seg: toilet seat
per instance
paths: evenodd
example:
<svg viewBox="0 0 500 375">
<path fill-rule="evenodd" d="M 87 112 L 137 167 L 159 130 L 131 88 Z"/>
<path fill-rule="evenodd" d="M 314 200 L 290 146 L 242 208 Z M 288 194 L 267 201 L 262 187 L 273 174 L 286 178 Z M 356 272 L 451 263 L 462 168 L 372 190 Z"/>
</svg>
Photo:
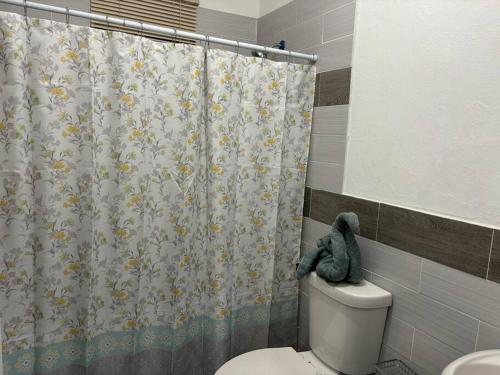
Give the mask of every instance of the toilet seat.
<svg viewBox="0 0 500 375">
<path fill-rule="evenodd" d="M 285 348 L 275 348 L 255 350 L 238 356 L 225 363 L 214 375 L 253 375 L 257 374 L 262 375 L 316 375 L 317 373 L 314 367 L 309 363 L 304 360 L 305 359 L 290 346 Z"/>
</svg>

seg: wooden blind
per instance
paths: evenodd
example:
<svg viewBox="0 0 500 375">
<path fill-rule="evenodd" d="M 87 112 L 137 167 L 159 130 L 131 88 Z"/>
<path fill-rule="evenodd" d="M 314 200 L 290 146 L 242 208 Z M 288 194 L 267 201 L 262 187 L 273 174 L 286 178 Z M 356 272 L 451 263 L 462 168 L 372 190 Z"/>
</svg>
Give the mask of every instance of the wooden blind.
<svg viewBox="0 0 500 375">
<path fill-rule="evenodd" d="M 116 17 L 173 28 L 187 31 L 196 32 L 197 26 L 197 18 L 198 0 L 91 0 L 91 12 Z M 144 31 L 118 25 L 110 24 L 109 25 L 105 22 L 92 21 L 90 26 L 108 30 L 120 31 L 152 38 L 157 40 L 176 41 L 187 43 L 194 43 L 194 41 L 167 35 Z"/>
</svg>

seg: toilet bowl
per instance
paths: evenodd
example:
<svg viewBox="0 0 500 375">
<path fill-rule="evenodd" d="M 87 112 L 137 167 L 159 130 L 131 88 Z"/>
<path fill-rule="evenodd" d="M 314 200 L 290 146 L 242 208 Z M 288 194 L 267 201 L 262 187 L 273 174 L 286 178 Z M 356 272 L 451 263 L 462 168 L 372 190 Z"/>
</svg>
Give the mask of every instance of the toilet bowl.
<svg viewBox="0 0 500 375">
<path fill-rule="evenodd" d="M 349 375 L 365 375 L 373 373 L 380 351 L 387 311 L 392 302 L 392 295 L 383 289 L 365 280 L 358 284 L 336 283 L 328 283 L 313 272 L 308 276 L 309 312 L 309 336 L 311 352 L 296 352 L 292 347 L 262 349 L 249 352 L 236 357 L 224 364 L 215 375 L 330 375 L 344 374 Z"/>
</svg>

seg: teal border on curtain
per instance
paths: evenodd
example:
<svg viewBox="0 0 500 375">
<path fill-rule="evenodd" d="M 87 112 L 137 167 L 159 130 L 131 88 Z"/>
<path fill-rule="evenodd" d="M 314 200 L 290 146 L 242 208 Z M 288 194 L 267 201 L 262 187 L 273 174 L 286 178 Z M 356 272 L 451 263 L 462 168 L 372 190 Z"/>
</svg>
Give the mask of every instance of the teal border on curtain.
<svg viewBox="0 0 500 375">
<path fill-rule="evenodd" d="M 174 351 L 198 337 L 203 337 L 215 341 L 220 341 L 232 335 L 237 335 L 237 331 L 242 328 L 256 326 L 296 318 L 297 314 L 297 295 L 284 301 L 275 302 L 271 305 L 254 306 L 241 308 L 225 319 L 217 320 L 207 317 L 200 317 L 189 321 L 177 328 L 161 326 L 154 326 L 128 331 L 116 331 L 104 333 L 93 338 L 88 342 L 76 339 L 23 350 L 10 354 L 4 355 L 4 373 L 11 375 L 18 375 L 49 372 L 71 365 L 78 365 L 87 367 L 97 360 L 109 356 L 130 355 L 153 349 L 161 349 Z"/>
</svg>

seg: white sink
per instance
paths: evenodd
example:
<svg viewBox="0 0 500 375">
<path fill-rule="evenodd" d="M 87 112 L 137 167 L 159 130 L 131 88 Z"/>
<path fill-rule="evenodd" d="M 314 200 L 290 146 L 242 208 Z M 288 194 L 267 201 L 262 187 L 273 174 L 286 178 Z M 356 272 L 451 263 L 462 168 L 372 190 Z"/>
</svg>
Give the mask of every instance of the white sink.
<svg viewBox="0 0 500 375">
<path fill-rule="evenodd" d="M 480 351 L 466 355 L 454 361 L 447 366 L 442 373 L 442 375 L 496 375 L 500 374 L 500 350 L 489 350 L 485 351 Z"/>
</svg>

